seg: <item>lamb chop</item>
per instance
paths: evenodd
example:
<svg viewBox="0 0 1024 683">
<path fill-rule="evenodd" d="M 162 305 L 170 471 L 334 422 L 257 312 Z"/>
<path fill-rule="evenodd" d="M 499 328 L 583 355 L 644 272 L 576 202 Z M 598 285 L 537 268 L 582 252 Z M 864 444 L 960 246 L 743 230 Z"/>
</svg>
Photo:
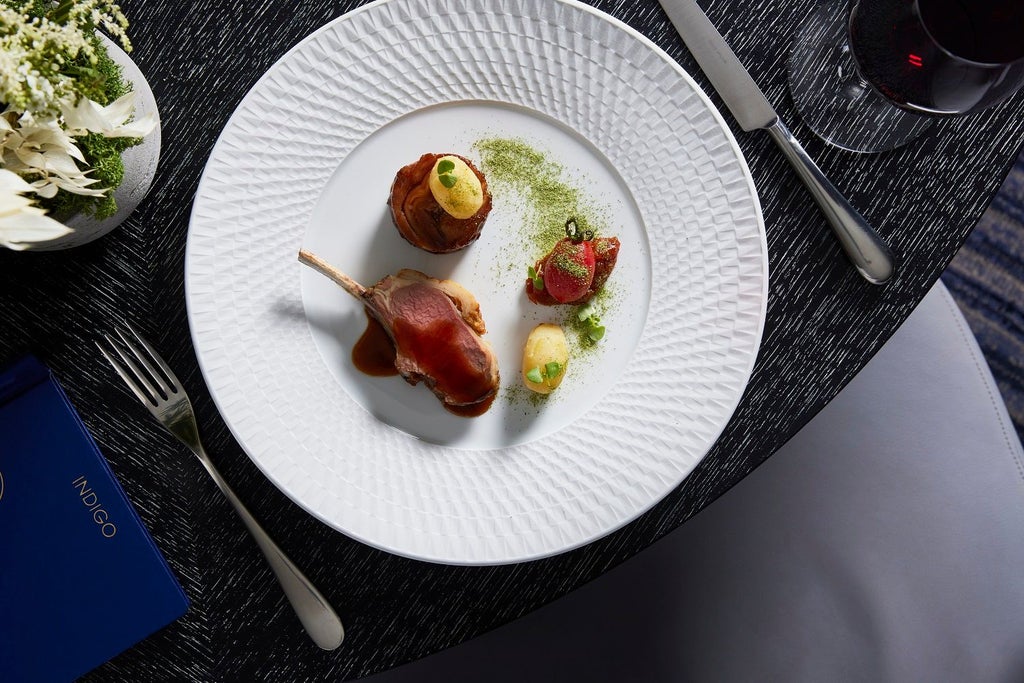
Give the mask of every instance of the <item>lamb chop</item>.
<svg viewBox="0 0 1024 683">
<path fill-rule="evenodd" d="M 480 337 L 487 331 L 477 301 L 470 292 L 454 281 L 435 279 L 413 269 L 403 269 L 368 288 L 361 285 L 308 251 L 300 250 L 299 260 L 327 276 L 364 304 L 368 313 L 382 325 L 394 345 L 396 353 L 395 367 L 406 381 L 414 385 L 423 381 L 452 413 L 468 416 L 485 412 L 498 391 L 499 373 L 497 360 L 489 344 Z"/>
</svg>

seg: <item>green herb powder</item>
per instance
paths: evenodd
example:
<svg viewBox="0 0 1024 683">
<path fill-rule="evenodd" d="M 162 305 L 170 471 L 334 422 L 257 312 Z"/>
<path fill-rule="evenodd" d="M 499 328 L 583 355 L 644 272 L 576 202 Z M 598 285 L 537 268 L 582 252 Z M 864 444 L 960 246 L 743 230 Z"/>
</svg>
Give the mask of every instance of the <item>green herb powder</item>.
<svg viewBox="0 0 1024 683">
<path fill-rule="evenodd" d="M 549 158 L 546 154 L 517 139 L 503 138 L 486 138 L 476 142 L 474 148 L 480 153 L 482 170 L 490 183 L 513 190 L 523 201 L 525 213 L 522 234 L 523 241 L 533 252 L 529 255 L 534 261 L 546 254 L 556 242 L 565 236 L 565 223 L 570 218 L 575 218 L 580 230 L 592 230 L 596 234 L 603 223 L 601 211 L 586 201 L 580 190 L 565 181 L 563 167 Z"/>
<path fill-rule="evenodd" d="M 522 218 L 517 242 L 510 243 L 504 255 L 507 263 L 497 266 L 504 271 L 526 275 L 528 267 L 548 253 L 557 242 L 566 236 L 566 222 L 571 218 L 575 219 L 579 232 L 591 231 L 598 236 L 607 225 L 607 210 L 593 204 L 583 192 L 566 179 L 565 169 L 546 154 L 519 139 L 495 137 L 478 140 L 473 146 L 480 156 L 480 166 L 492 188 L 501 188 L 503 196 L 515 195 Z M 562 329 L 576 337 L 576 345 L 571 345 L 574 357 L 579 358 L 579 354 L 597 352 L 599 343 L 589 337 L 587 324 L 577 319 L 577 307 L 573 307 L 565 317 Z M 527 401 L 535 410 L 543 407 L 554 394 L 536 394 L 516 382 L 502 391 L 508 401 L 520 405 Z M 606 284 L 595 298 L 598 312 L 607 310 L 609 300 Z M 569 260 L 563 267 L 580 270 L 579 264 Z"/>
</svg>

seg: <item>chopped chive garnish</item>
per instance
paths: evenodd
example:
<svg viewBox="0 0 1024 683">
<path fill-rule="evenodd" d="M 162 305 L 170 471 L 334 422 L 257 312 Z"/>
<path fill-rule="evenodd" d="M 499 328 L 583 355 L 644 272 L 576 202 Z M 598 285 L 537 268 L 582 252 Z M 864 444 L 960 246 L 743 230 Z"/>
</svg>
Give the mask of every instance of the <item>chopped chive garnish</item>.
<svg viewBox="0 0 1024 683">
<path fill-rule="evenodd" d="M 528 275 L 533 285 L 534 289 L 538 291 L 543 291 L 544 287 L 543 279 L 538 272 L 533 266 L 528 266 Z"/>
<path fill-rule="evenodd" d="M 439 178 L 442 185 L 447 188 L 452 188 L 456 184 L 457 180 L 456 176 L 449 173 L 444 173 L 439 175 Z"/>
<path fill-rule="evenodd" d="M 449 159 L 444 159 L 439 161 L 437 167 L 438 174 L 441 175 L 448 173 L 454 170 L 455 166 L 454 162 Z"/>
<path fill-rule="evenodd" d="M 601 324 L 601 320 L 593 303 L 588 303 L 577 311 L 576 315 L 577 319 L 580 324 L 581 332 L 587 336 L 593 342 L 599 341 L 605 334 L 605 327 Z"/>
<path fill-rule="evenodd" d="M 539 366 L 533 368 L 526 373 L 526 377 L 532 382 L 536 383 L 540 383 L 544 380 Z"/>
<path fill-rule="evenodd" d="M 559 376 L 562 371 L 562 367 L 560 363 L 552 361 L 546 364 L 544 368 L 544 375 L 549 379 L 553 379 Z"/>
</svg>

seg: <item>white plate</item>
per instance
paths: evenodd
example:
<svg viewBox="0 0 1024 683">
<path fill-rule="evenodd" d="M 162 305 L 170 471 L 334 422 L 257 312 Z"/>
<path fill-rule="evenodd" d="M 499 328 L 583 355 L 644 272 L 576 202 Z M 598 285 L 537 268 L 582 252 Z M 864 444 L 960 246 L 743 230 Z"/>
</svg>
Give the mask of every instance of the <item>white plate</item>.
<svg viewBox="0 0 1024 683">
<path fill-rule="evenodd" d="M 327 524 L 364 542 L 402 555 L 446 563 L 488 564 L 533 560 L 588 543 L 634 519 L 677 486 L 706 453 L 731 417 L 749 378 L 762 333 L 767 299 L 767 252 L 760 206 L 743 157 L 717 111 L 680 67 L 647 39 L 613 18 L 577 2 L 528 0 L 511 13 L 501 0 L 380 0 L 337 19 L 305 39 L 269 70 L 239 105 L 214 148 L 195 199 L 187 246 L 186 293 L 194 345 L 211 393 L 229 428 L 261 470 L 292 499 Z M 426 152 L 454 152 L 479 160 L 474 142 L 490 136 L 522 139 L 563 166 L 565 183 L 580 190 L 623 244 L 604 320 L 609 333 L 596 352 L 574 356 L 562 386 L 547 402 L 530 401 L 517 389 L 522 342 L 536 321 L 561 321 L 566 312 L 529 304 L 521 288 L 536 245 L 522 244 L 523 203 L 494 186 L 494 207 L 479 241 L 456 255 L 435 256 L 414 249 L 399 238 L 384 205 L 395 171 Z M 304 245 L 367 285 L 404 266 L 459 281 L 478 297 L 500 365 L 503 390 L 489 412 L 473 420 L 448 415 L 425 386 L 411 387 L 398 378 L 373 379 L 354 371 L 348 356 L 366 321 L 360 304 L 295 260 Z"/>
</svg>

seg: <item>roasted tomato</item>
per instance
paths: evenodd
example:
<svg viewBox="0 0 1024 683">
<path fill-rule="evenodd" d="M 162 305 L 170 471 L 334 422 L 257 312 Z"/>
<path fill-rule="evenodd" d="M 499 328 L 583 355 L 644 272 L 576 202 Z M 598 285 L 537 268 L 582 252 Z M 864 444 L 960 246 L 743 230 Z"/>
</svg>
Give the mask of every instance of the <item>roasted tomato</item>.
<svg viewBox="0 0 1024 683">
<path fill-rule="evenodd" d="M 545 291 L 559 303 L 571 303 L 583 297 L 589 289 L 594 277 L 596 265 L 596 258 L 591 241 L 574 242 L 567 237 L 558 242 L 544 260 L 541 270 Z"/>
<path fill-rule="evenodd" d="M 618 238 L 594 238 L 592 234 L 581 235 L 575 226 L 575 222 L 571 219 L 566 223 L 567 237 L 556 243 L 552 250 L 535 264 L 532 276 L 526 280 L 526 292 L 531 301 L 540 305 L 579 304 L 588 301 L 605 284 L 615 264 L 620 246 Z"/>
</svg>

